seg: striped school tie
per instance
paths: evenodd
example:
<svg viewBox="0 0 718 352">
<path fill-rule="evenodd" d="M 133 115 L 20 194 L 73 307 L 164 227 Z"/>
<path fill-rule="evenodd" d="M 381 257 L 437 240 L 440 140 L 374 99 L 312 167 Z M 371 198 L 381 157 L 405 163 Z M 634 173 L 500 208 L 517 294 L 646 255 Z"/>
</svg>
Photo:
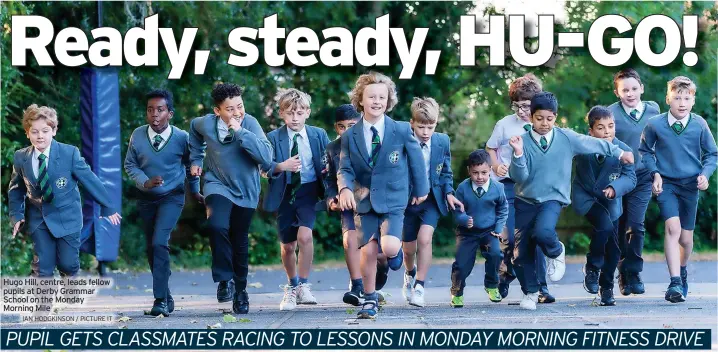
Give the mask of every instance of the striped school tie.
<svg viewBox="0 0 718 352">
<path fill-rule="evenodd" d="M 40 164 L 38 172 L 39 176 L 38 176 L 43 202 L 51 203 L 54 197 L 51 185 L 50 187 L 49 177 L 47 173 L 47 158 L 44 154 L 40 154 L 38 157 Z"/>
<path fill-rule="evenodd" d="M 155 149 L 159 149 L 160 144 L 162 143 L 163 139 L 160 135 L 156 135 L 154 138 L 154 141 L 153 146 Z"/>
<path fill-rule="evenodd" d="M 233 138 L 234 134 L 234 130 L 230 128 L 228 128 L 228 133 L 223 140 L 224 143 L 226 143 L 230 142 Z"/>
<path fill-rule="evenodd" d="M 291 188 L 292 186 L 290 204 L 293 204 L 295 200 L 297 191 L 301 185 L 301 172 L 292 172 L 291 175 Z M 299 135 L 298 133 L 293 136 L 292 142 L 292 146 L 290 154 L 290 158 L 292 158 L 299 154 L 298 145 L 298 139 Z"/>
<path fill-rule="evenodd" d="M 600 165 L 601 164 L 605 161 L 605 155 L 597 155 L 599 154 L 596 155 L 597 161 Z"/>
<path fill-rule="evenodd" d="M 684 128 L 681 122 L 680 121 L 676 121 L 672 126 L 673 130 L 678 133 L 680 133 L 683 129 Z"/>
<path fill-rule="evenodd" d="M 546 150 L 548 147 L 548 143 L 546 138 L 544 137 L 546 136 L 542 136 L 540 140 L 540 145 L 543 150 Z"/>
<path fill-rule="evenodd" d="M 371 126 L 372 135 L 371 150 L 371 154 L 369 162 L 370 166 L 373 167 L 375 166 L 378 158 L 379 151 L 381 147 L 381 143 L 380 139 L 378 135 L 378 132 L 375 127 Z"/>
<path fill-rule="evenodd" d="M 483 187 L 478 187 L 475 191 L 474 189 L 475 194 L 480 198 L 485 194 Z"/>
<path fill-rule="evenodd" d="M 638 110 L 636 109 L 632 109 L 634 110 L 631 110 L 630 114 L 631 118 L 635 119 L 633 120 L 638 120 Z"/>
<path fill-rule="evenodd" d="M 523 129 L 527 132 L 531 130 L 532 126 L 531 124 L 527 123 L 525 125 L 524 123 Z"/>
</svg>

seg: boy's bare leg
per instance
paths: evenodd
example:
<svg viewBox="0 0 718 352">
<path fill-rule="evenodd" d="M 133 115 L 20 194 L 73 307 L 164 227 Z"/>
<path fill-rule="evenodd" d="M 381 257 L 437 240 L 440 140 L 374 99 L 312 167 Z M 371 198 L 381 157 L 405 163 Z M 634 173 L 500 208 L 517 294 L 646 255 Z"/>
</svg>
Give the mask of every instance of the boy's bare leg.
<svg viewBox="0 0 718 352">
<path fill-rule="evenodd" d="M 351 279 L 358 279 L 362 278 L 361 266 L 361 251 L 358 246 L 357 232 L 354 230 L 350 230 L 343 233 L 343 242 L 345 254 L 345 259 L 348 271 Z"/>
<path fill-rule="evenodd" d="M 670 277 L 676 277 L 680 275 L 680 266 L 682 257 L 679 242 L 681 238 L 681 227 L 679 217 L 671 217 L 665 221 L 665 231 L 664 250 L 669 273 Z"/>
<path fill-rule="evenodd" d="M 366 293 L 371 293 L 375 292 L 377 265 L 377 258 L 378 246 L 376 240 L 372 239 L 365 245 L 361 249 L 361 269 L 364 287 Z"/>
<path fill-rule="evenodd" d="M 687 266 L 687 264 L 692 253 L 693 247 L 693 236 L 694 230 L 685 230 L 681 229 L 681 232 L 679 240 L 680 248 L 680 265 L 683 267 Z"/>
<path fill-rule="evenodd" d="M 281 255 L 282 263 L 288 279 L 291 279 L 297 276 L 296 259 L 297 261 L 296 251 L 297 245 L 297 241 L 289 243 L 280 243 L 281 249 Z"/>
<path fill-rule="evenodd" d="M 417 254 L 417 240 L 409 242 L 403 242 L 402 251 L 403 249 L 405 269 L 408 272 L 415 268 L 415 261 Z"/>
<path fill-rule="evenodd" d="M 297 235 L 297 242 L 299 249 L 298 264 L 299 278 L 308 278 L 310 273 L 314 253 L 313 244 L 312 229 L 300 225 Z"/>
<path fill-rule="evenodd" d="M 416 278 L 417 280 L 424 281 L 432 261 L 432 239 L 434 231 L 434 227 L 427 225 L 421 225 L 417 238 L 418 245 L 417 262 L 417 271 Z"/>
</svg>

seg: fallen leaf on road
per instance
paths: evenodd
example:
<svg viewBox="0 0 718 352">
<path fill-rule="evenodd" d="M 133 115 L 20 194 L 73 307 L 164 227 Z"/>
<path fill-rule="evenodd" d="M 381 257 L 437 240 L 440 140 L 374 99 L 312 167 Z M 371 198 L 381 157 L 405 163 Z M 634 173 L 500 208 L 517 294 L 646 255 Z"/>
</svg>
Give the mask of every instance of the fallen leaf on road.
<svg viewBox="0 0 718 352">
<path fill-rule="evenodd" d="M 190 323 L 193 324 L 197 323 L 199 321 L 195 320 L 190 320 Z"/>
<path fill-rule="evenodd" d="M 597 302 L 597 298 L 594 298 L 592 302 L 591 301 L 591 306 L 596 307 L 600 306 L 599 305 L 598 300 Z"/>
<path fill-rule="evenodd" d="M 131 290 L 135 290 L 136 289 L 135 287 L 131 285 L 127 285 L 127 289 Z"/>
<path fill-rule="evenodd" d="M 151 315 L 151 311 L 149 310 L 144 310 L 143 313 L 145 315 Z"/>
<path fill-rule="evenodd" d="M 165 318 L 165 316 L 161 314 L 157 316 L 156 315 L 155 319 L 161 319 Z"/>
<path fill-rule="evenodd" d="M 223 321 L 226 323 L 235 323 L 238 321 L 237 318 L 236 318 L 230 314 L 227 314 L 223 316 Z"/>
<path fill-rule="evenodd" d="M 248 287 L 257 288 L 262 288 L 263 286 L 264 285 L 260 282 L 253 282 L 255 283 L 251 283 L 247 284 Z"/>
<path fill-rule="evenodd" d="M 217 323 L 212 325 L 207 325 L 207 329 L 218 329 L 222 327 L 221 323 Z"/>
<path fill-rule="evenodd" d="M 251 322 L 251 320 L 247 318 L 240 318 L 239 321 L 241 323 L 247 323 Z"/>
<path fill-rule="evenodd" d="M 351 308 L 347 308 L 349 309 L 346 309 L 346 314 L 354 314 L 355 312 L 355 310 Z"/>
<path fill-rule="evenodd" d="M 127 329 L 128 328 L 127 325 L 123 325 L 118 328 L 120 329 Z"/>
<path fill-rule="evenodd" d="M 144 292 L 152 293 L 154 291 L 151 289 L 145 289 Z"/>
<path fill-rule="evenodd" d="M 575 304 L 568 304 L 569 307 L 574 307 L 577 305 Z"/>
<path fill-rule="evenodd" d="M 120 287 L 116 285 L 114 287 L 115 290 L 120 290 Z"/>
<path fill-rule="evenodd" d="M 120 318 L 116 321 L 121 322 L 126 322 L 132 320 L 130 317 L 124 316 Z"/>
<path fill-rule="evenodd" d="M 224 308 L 219 308 L 218 311 L 219 311 L 223 314 L 231 314 L 233 310 Z"/>
<path fill-rule="evenodd" d="M 196 286 L 199 284 L 195 282 L 192 282 L 191 284 L 192 286 Z"/>
<path fill-rule="evenodd" d="M 673 329 L 673 327 L 674 326 L 665 324 L 662 326 L 666 329 Z"/>
</svg>

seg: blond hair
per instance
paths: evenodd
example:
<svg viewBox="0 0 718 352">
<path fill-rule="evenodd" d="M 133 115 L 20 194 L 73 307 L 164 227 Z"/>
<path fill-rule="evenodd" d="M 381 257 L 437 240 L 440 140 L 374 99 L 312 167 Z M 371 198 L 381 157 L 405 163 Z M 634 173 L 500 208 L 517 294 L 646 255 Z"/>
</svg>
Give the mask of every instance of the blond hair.
<svg viewBox="0 0 718 352">
<path fill-rule="evenodd" d="M 439 106 L 435 99 L 431 98 L 421 98 L 415 97 L 412 102 L 411 107 L 411 117 L 414 122 L 422 124 L 431 124 L 438 123 L 439 113 Z"/>
<path fill-rule="evenodd" d="M 41 107 L 36 104 L 32 104 L 25 109 L 23 113 L 22 125 L 26 133 L 29 132 L 33 122 L 38 121 L 36 120 L 44 119 L 46 122 L 53 130 L 57 128 L 58 124 L 58 120 L 56 110 L 52 108 L 45 106 L 41 106 Z"/>
<path fill-rule="evenodd" d="M 311 98 L 308 94 L 294 88 L 287 89 L 281 90 L 280 91 L 277 96 L 278 104 L 280 113 L 284 111 L 290 111 L 294 110 L 298 108 L 310 109 L 311 102 Z"/>
<path fill-rule="evenodd" d="M 667 94 L 674 92 L 678 93 L 682 91 L 687 91 L 691 94 L 695 95 L 697 88 L 695 84 L 692 80 L 687 77 L 683 76 L 678 76 L 670 80 L 667 84 Z"/>
<path fill-rule="evenodd" d="M 361 75 L 357 80 L 355 86 L 351 92 L 351 104 L 356 108 L 358 112 L 363 112 L 363 107 L 360 105 L 363 97 L 363 93 L 367 86 L 373 84 L 386 84 L 388 91 L 387 106 L 386 110 L 387 112 L 391 111 L 398 102 L 397 92 L 395 83 L 387 76 L 377 72 L 368 72 L 370 73 Z"/>
</svg>

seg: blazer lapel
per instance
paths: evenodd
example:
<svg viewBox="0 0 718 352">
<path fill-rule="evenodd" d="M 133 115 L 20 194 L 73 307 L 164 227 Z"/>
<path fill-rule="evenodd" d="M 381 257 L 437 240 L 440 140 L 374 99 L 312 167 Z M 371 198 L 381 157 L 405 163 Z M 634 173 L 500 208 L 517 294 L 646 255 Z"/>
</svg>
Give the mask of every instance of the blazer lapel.
<svg viewBox="0 0 718 352">
<path fill-rule="evenodd" d="M 37 184 L 37 178 L 34 173 L 32 165 L 32 162 L 34 147 L 30 146 L 28 149 L 25 156 L 25 161 L 23 166 L 25 175 L 35 187 Z"/>
<path fill-rule="evenodd" d="M 353 139 L 355 144 L 361 155 L 362 160 L 369 166 L 369 155 L 365 145 L 363 125 L 363 118 L 352 128 L 353 132 Z"/>
<path fill-rule="evenodd" d="M 379 152 L 379 157 L 378 155 L 379 161 L 376 163 L 381 163 L 389 161 L 388 154 L 393 152 L 386 142 L 388 138 L 391 140 L 396 140 L 395 136 L 396 128 L 396 123 L 386 115 L 384 117 L 385 128 L 384 133 L 384 137 L 382 140 L 381 148 Z M 402 151 L 398 151 L 401 158 Z"/>
<path fill-rule="evenodd" d="M 285 160 L 290 157 L 289 150 L 289 142 L 288 129 L 286 125 L 285 125 L 280 128 L 279 135 L 279 142 L 280 160 Z"/>
<path fill-rule="evenodd" d="M 60 157 L 59 144 L 53 139 L 51 148 L 50 153 L 50 162 L 49 166 L 48 171 L 49 182 L 54 182 L 56 173 L 59 169 L 60 161 Z"/>
<path fill-rule="evenodd" d="M 440 162 L 443 151 L 443 146 L 439 144 L 439 139 L 435 138 L 436 134 L 433 134 L 431 139 L 430 164 L 430 170 L 427 170 L 430 176 L 429 179 L 432 183 L 439 176 L 437 172 L 439 165 L 444 164 Z"/>
<path fill-rule="evenodd" d="M 316 131 L 311 128 L 307 127 L 307 135 L 309 140 L 310 148 L 312 153 L 312 157 L 313 165 L 318 179 L 320 174 L 323 169 L 323 164 L 321 161 L 322 157 L 320 154 L 318 137 Z"/>
</svg>

